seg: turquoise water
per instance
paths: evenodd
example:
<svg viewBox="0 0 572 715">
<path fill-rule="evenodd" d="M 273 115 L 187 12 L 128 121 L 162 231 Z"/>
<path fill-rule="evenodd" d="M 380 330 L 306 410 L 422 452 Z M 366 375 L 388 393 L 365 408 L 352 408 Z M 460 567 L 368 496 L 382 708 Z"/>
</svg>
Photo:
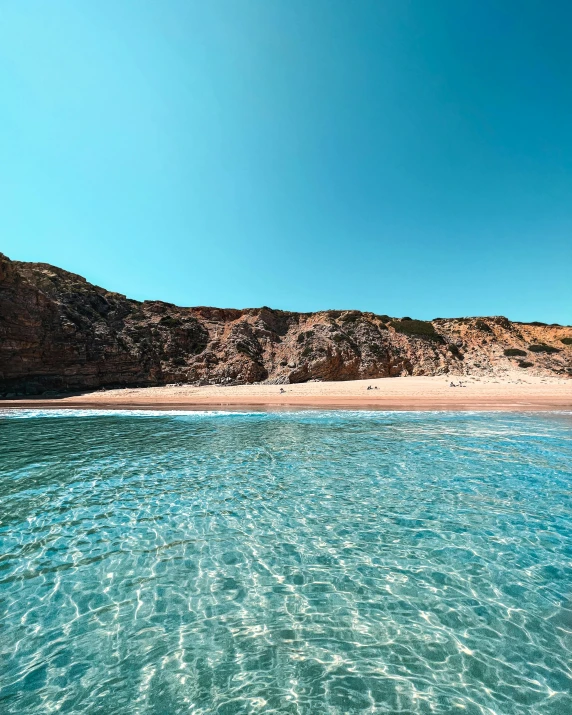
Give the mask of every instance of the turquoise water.
<svg viewBox="0 0 572 715">
<path fill-rule="evenodd" d="M 572 714 L 572 415 L 350 412 L 238 413 L 106 413 L 6 411 L 0 417 L 0 713 L 26 715 L 53 713 L 125 714 L 230 713 L 434 713 L 558 715 Z"/>
</svg>

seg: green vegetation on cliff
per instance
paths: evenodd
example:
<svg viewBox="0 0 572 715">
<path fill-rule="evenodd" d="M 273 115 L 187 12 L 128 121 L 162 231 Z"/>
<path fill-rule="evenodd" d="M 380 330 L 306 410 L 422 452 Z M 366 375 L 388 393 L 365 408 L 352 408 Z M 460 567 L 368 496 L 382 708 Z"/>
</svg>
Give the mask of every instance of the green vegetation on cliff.
<svg viewBox="0 0 572 715">
<path fill-rule="evenodd" d="M 400 321 L 393 321 L 389 324 L 398 332 L 408 336 L 417 337 L 434 341 L 442 344 L 444 341 L 441 335 L 435 331 L 434 327 L 431 322 L 418 320 L 408 318 L 404 318 Z"/>
</svg>

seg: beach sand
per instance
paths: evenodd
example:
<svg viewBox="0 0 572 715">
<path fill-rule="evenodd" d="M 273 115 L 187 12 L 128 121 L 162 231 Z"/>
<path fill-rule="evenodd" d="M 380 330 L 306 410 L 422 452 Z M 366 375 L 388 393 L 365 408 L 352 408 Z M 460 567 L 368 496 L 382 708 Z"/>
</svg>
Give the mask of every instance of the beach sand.
<svg viewBox="0 0 572 715">
<path fill-rule="evenodd" d="M 553 377 L 527 376 L 519 372 L 506 372 L 502 377 L 471 377 L 461 378 L 453 376 L 406 377 L 336 382 L 311 382 L 299 384 L 278 385 L 210 386 L 197 387 L 189 385 L 105 390 L 64 397 L 6 400 L 0 401 L 0 407 L 101 408 L 195 409 L 255 407 L 262 408 L 293 408 L 297 407 L 408 410 L 490 410 L 513 411 L 542 410 L 572 410 L 572 380 Z"/>
</svg>

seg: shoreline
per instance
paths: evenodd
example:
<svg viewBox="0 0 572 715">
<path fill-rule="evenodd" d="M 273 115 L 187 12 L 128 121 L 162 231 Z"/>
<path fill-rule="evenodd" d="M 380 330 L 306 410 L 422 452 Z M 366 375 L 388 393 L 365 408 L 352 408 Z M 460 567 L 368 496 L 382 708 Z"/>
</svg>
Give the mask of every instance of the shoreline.
<svg viewBox="0 0 572 715">
<path fill-rule="evenodd" d="M 176 385 L 160 387 L 114 389 L 57 397 L 2 399 L 0 408 L 41 409 L 130 409 L 136 410 L 281 409 L 337 409 L 419 411 L 496 411 L 511 412 L 542 411 L 572 411 L 572 380 L 552 377 L 526 376 L 513 372 L 500 376 L 472 377 L 444 376 L 387 378 L 339 382 L 318 382 L 278 385 L 256 384 L 229 387 Z"/>
<path fill-rule="evenodd" d="M 346 410 L 350 411 L 409 412 L 493 412 L 516 413 L 539 412 L 572 412 L 572 405 L 550 404 L 487 404 L 483 403 L 471 404 L 423 404 L 413 403 L 409 404 L 321 403 L 316 402 L 311 403 L 187 403 L 165 404 L 141 403 L 107 403 L 103 404 L 85 403 L 63 404 L 26 402 L 6 405 L 0 404 L 0 415 L 3 410 L 61 410 L 126 411 L 161 411 L 165 412 L 178 411 L 182 412 L 203 411 L 254 412 L 277 411 L 333 411 Z"/>
</svg>

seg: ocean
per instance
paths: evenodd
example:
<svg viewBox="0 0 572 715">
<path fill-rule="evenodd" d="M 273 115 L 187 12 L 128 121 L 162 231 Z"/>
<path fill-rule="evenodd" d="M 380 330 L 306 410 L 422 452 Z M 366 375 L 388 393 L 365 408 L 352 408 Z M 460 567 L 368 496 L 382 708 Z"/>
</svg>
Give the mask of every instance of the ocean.
<svg viewBox="0 0 572 715">
<path fill-rule="evenodd" d="M 276 713 L 379 713 L 495 715 L 564 715 L 572 711 L 572 414 L 335 411 L 181 412 L 2 410 L 0 414 L 0 712 L 4 715 L 44 715 L 48 713 L 140 715 Z"/>
</svg>

